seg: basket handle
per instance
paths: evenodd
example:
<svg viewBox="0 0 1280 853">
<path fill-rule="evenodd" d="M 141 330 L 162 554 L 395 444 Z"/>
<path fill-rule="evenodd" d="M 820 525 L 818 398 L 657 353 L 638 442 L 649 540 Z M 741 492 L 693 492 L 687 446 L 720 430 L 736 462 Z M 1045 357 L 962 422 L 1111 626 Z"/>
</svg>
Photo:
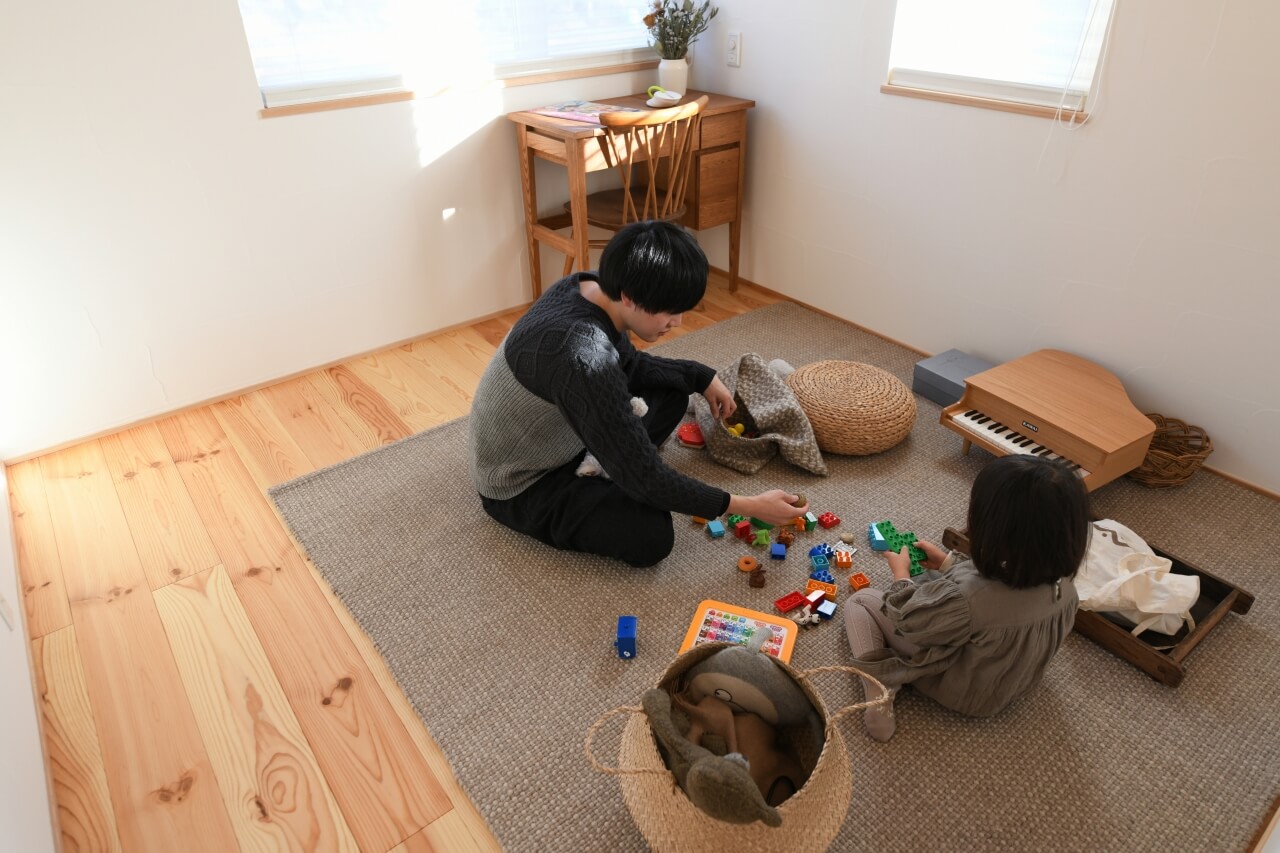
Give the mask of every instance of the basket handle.
<svg viewBox="0 0 1280 853">
<path fill-rule="evenodd" d="M 873 676 L 855 667 L 840 665 L 815 668 L 797 672 L 797 677 L 808 682 L 812 676 L 823 673 L 838 672 L 856 675 L 870 682 L 880 689 L 880 696 L 875 699 L 851 704 L 843 707 L 828 716 L 827 721 L 828 726 L 832 726 L 840 720 L 856 711 L 871 708 L 887 707 L 887 713 L 892 714 L 892 707 L 893 697 L 882 682 Z"/>
<path fill-rule="evenodd" d="M 589 763 L 594 770 L 613 776 L 653 774 L 663 776 L 668 776 L 672 775 L 669 770 L 652 768 L 626 768 L 612 767 L 601 764 L 595 757 L 593 753 L 593 741 L 598 730 L 610 719 L 615 716 L 626 713 L 632 714 L 643 713 L 643 706 L 620 706 L 602 713 L 588 730 L 584 744 L 584 752 Z"/>
</svg>

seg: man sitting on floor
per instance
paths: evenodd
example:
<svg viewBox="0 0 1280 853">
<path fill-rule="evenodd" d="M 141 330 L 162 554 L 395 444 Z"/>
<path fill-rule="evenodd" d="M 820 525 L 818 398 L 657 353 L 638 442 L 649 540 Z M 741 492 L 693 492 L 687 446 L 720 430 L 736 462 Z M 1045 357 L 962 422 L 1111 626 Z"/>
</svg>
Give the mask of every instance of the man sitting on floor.
<svg viewBox="0 0 1280 853">
<path fill-rule="evenodd" d="M 515 325 L 485 371 L 475 395 L 470 418 L 471 473 L 486 512 L 501 523 L 558 548 L 617 558 L 637 567 L 652 566 L 670 554 L 675 542 L 671 512 L 712 518 L 730 511 L 778 525 L 807 510 L 791 504 L 798 498 L 777 488 L 754 496 L 733 495 L 673 470 L 660 457 L 659 448 L 686 414 L 690 393 L 701 392 L 720 421 L 735 411 L 733 396 L 711 368 L 694 361 L 662 358 L 635 350 L 628 333 L 651 343 L 682 323 L 682 313 L 698 305 L 705 291 L 709 263 L 695 240 L 679 226 L 662 222 L 636 222 L 617 232 L 602 252 L 599 272 L 568 275 L 544 293 Z M 583 476 L 579 469 L 588 453 L 598 459 L 600 476 Z"/>
</svg>

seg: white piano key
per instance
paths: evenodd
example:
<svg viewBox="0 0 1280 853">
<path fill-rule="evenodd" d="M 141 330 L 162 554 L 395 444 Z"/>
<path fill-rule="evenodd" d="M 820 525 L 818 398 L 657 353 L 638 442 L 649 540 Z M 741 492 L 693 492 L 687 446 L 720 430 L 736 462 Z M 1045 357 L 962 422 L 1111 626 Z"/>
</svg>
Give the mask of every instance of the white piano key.
<svg viewBox="0 0 1280 853">
<path fill-rule="evenodd" d="M 978 437 L 986 444 L 994 446 L 1007 455 L 1037 455 L 1056 460 L 1061 459 L 1081 478 L 1087 477 L 1089 472 L 1074 462 L 1054 452 L 1046 447 L 998 422 L 977 410 L 969 410 L 962 413 L 957 411 L 950 419 L 965 431 Z"/>
</svg>

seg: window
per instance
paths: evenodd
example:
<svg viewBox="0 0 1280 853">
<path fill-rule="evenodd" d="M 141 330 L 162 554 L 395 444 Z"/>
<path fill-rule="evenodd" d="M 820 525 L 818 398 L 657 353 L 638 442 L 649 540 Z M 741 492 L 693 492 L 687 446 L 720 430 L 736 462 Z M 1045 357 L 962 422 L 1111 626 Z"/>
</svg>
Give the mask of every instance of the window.
<svg viewBox="0 0 1280 853">
<path fill-rule="evenodd" d="M 467 81 L 519 76 L 653 59 L 642 20 L 646 5 L 640 0 L 462 0 L 445 4 L 408 0 L 240 0 L 242 17 L 265 107 L 271 107 L 364 95 L 411 90 L 429 94 Z"/>
<path fill-rule="evenodd" d="M 883 91 L 905 94 L 938 93 L 953 96 L 946 99 L 997 107 L 1019 105 L 1018 111 L 1052 115 L 1058 112 L 1083 113 L 1101 68 L 1106 36 L 1116 0 L 974 0 L 962 3 L 951 0 L 897 0 L 888 82 Z"/>
</svg>

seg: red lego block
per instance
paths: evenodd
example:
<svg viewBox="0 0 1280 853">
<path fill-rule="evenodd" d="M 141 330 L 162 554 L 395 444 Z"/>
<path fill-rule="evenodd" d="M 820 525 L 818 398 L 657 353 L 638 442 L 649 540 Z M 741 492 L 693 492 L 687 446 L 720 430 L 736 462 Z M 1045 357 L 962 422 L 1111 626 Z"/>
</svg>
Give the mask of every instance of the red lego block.
<svg viewBox="0 0 1280 853">
<path fill-rule="evenodd" d="M 753 537 L 752 527 L 749 521 L 743 520 L 734 525 L 734 532 L 737 537 L 745 540 Z"/>
<path fill-rule="evenodd" d="M 825 512 L 818 516 L 818 522 L 824 529 L 828 529 L 838 525 L 840 523 L 840 519 L 831 512 Z"/>
<path fill-rule="evenodd" d="M 855 591 L 870 586 L 870 580 L 864 573 L 860 572 L 854 573 L 850 576 L 850 584 Z"/>
<path fill-rule="evenodd" d="M 785 613 L 798 608 L 806 604 L 806 599 L 800 592 L 792 592 L 775 601 L 775 606 L 780 612 Z"/>
</svg>

